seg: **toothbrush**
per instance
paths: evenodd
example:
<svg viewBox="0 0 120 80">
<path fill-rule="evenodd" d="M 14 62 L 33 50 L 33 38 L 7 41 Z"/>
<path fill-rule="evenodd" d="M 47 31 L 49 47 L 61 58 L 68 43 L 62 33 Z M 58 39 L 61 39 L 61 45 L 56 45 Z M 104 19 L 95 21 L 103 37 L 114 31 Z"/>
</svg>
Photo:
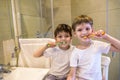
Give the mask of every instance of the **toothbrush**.
<svg viewBox="0 0 120 80">
<path fill-rule="evenodd" d="M 60 45 L 65 44 L 67 43 L 64 41 L 62 42 L 57 42 L 56 45 Z"/>
<path fill-rule="evenodd" d="M 62 42 L 57 42 L 56 45 L 61 46 L 59 45 L 66 44 L 66 42 L 64 41 Z M 50 47 L 52 45 L 48 44 L 47 43 L 47 47 Z"/>
<path fill-rule="evenodd" d="M 94 33 L 91 34 L 87 36 L 82 37 L 85 39 L 94 37 L 95 36 L 97 35 Z M 105 33 L 105 31 L 101 30 L 103 36 Z"/>
</svg>

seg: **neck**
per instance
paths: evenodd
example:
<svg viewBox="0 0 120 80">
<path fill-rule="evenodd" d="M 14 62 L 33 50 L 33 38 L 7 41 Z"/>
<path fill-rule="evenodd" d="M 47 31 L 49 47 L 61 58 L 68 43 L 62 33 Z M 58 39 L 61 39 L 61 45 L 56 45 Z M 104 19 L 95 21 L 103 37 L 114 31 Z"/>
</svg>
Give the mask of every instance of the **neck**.
<svg viewBox="0 0 120 80">
<path fill-rule="evenodd" d="M 77 47 L 77 48 L 84 49 L 88 48 L 91 44 L 91 41 L 87 42 L 80 42 Z"/>
<path fill-rule="evenodd" d="M 64 47 L 60 47 L 60 46 L 58 47 L 63 50 L 68 50 L 70 48 L 70 44 L 69 46 Z"/>
</svg>

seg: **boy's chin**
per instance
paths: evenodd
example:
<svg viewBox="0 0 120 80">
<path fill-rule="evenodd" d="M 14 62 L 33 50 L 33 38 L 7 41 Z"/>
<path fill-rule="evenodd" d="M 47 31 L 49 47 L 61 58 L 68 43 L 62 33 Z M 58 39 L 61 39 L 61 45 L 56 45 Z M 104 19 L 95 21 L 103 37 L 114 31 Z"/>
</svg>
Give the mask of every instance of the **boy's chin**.
<svg viewBox="0 0 120 80">
<path fill-rule="evenodd" d="M 63 49 L 65 49 L 69 48 L 69 45 L 60 45 L 59 47 Z"/>
<path fill-rule="evenodd" d="M 87 42 L 91 40 L 90 38 L 86 38 L 85 40 L 83 37 L 81 41 L 83 42 Z"/>
<path fill-rule="evenodd" d="M 68 45 L 60 45 L 60 47 L 64 48 L 68 47 Z"/>
</svg>

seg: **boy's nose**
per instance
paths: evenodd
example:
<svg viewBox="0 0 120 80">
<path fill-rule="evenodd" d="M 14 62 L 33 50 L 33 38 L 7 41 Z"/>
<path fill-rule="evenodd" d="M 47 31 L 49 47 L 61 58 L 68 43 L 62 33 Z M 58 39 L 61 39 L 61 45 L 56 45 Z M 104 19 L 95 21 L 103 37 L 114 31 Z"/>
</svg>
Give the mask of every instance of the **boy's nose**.
<svg viewBox="0 0 120 80">
<path fill-rule="evenodd" d="M 66 37 L 62 37 L 63 41 L 65 38 Z"/>
<path fill-rule="evenodd" d="M 87 32 L 88 31 L 84 30 L 83 29 L 82 34 L 87 34 Z"/>
<path fill-rule="evenodd" d="M 67 38 L 63 37 L 62 36 L 62 40 L 65 40 Z"/>
</svg>

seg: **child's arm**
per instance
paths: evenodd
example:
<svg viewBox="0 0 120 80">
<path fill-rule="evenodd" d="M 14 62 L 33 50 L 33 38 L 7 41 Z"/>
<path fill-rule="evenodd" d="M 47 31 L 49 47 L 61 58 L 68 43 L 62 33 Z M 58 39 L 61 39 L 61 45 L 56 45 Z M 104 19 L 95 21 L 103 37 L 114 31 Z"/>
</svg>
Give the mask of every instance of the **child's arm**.
<svg viewBox="0 0 120 80">
<path fill-rule="evenodd" d="M 105 31 L 102 30 L 100 30 L 96 32 L 96 36 L 99 37 L 101 37 L 110 43 L 111 43 L 111 46 L 110 51 L 115 52 L 120 52 L 120 41 L 117 39 L 105 33 L 106 34 L 101 34 Z"/>
<path fill-rule="evenodd" d="M 67 80 L 76 80 L 76 68 L 75 67 L 71 67 L 70 71 L 68 75 Z"/>
<path fill-rule="evenodd" d="M 42 56 L 44 52 L 47 48 L 54 47 L 55 47 L 55 42 L 49 42 L 48 44 L 44 45 L 37 50 L 33 55 L 34 57 L 38 57 Z"/>
<path fill-rule="evenodd" d="M 110 51 L 116 52 L 120 52 L 120 41 L 117 39 L 107 34 L 105 34 L 103 38 L 104 39 L 107 41 L 110 41 L 108 42 L 112 44 L 111 45 Z"/>
</svg>

